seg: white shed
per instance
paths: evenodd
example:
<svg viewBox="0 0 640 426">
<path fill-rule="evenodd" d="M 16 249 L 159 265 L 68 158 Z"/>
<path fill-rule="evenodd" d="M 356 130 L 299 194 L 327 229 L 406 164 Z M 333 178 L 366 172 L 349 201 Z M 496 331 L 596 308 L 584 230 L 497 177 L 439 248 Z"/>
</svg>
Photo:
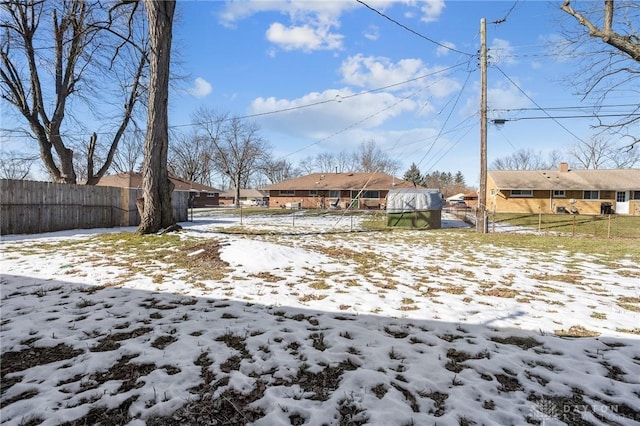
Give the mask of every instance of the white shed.
<svg viewBox="0 0 640 426">
<path fill-rule="evenodd" d="M 438 189 L 431 189 L 405 188 L 390 190 L 387 196 L 386 211 L 387 209 L 387 226 L 413 228 L 441 229 L 441 212 L 444 202 L 442 194 Z"/>
</svg>

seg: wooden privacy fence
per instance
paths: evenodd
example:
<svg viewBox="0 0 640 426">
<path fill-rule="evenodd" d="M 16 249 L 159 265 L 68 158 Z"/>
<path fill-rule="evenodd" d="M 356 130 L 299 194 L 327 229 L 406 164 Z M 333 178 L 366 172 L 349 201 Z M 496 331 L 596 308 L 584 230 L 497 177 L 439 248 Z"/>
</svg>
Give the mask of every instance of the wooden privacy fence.
<svg viewBox="0 0 640 426">
<path fill-rule="evenodd" d="M 73 229 L 106 228 L 125 226 L 138 226 L 141 220 L 136 206 L 136 198 L 142 197 L 142 189 L 99 186 L 62 184 L 44 182 L 0 179 L 0 203 L 1 207 L 0 224 L 0 235 L 17 234 L 30 234 Z M 189 195 L 187 191 L 173 191 L 172 200 L 174 220 L 178 222 L 186 221 Z"/>
</svg>

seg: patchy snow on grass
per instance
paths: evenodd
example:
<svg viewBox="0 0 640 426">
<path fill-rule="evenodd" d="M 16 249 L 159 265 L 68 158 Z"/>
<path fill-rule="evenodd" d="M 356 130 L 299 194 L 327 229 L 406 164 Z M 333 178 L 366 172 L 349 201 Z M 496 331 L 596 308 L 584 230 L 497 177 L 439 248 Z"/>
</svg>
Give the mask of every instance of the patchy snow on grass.
<svg viewBox="0 0 640 426">
<path fill-rule="evenodd" d="M 606 261 L 597 256 L 553 250 L 544 253 L 496 246 L 468 247 L 462 230 L 371 232 L 360 228 L 361 217 L 311 216 L 301 212 L 280 216 L 200 215 L 179 233 L 180 248 L 154 246 L 149 257 L 125 244 L 96 238 L 106 233 L 131 232 L 135 229 L 71 231 L 37 235 L 4 237 L 1 246 L 1 420 L 3 424 L 132 424 L 378 425 L 479 424 L 519 425 L 600 424 L 625 425 L 640 424 L 640 275 L 635 258 Z M 444 216 L 444 228 L 466 227 L 453 217 Z M 204 272 L 218 273 L 213 279 Z"/>
</svg>

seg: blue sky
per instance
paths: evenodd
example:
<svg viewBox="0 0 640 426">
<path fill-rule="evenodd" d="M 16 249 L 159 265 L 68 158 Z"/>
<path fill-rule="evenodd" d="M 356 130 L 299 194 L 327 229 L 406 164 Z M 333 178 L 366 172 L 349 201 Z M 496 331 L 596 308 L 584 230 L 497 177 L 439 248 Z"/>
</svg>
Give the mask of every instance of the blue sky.
<svg viewBox="0 0 640 426">
<path fill-rule="evenodd" d="M 250 116 L 273 149 L 274 155 L 294 162 L 329 151 L 354 151 L 361 143 L 372 140 L 392 158 L 401 162 L 400 177 L 413 161 L 423 173 L 437 170 L 463 173 L 469 186 L 479 184 L 479 112 L 480 78 L 477 55 L 480 45 L 480 20 L 486 18 L 489 53 L 488 88 L 489 119 L 502 118 L 513 120 L 500 127 L 488 125 L 488 162 L 526 148 L 546 153 L 556 149 L 566 149 L 579 140 L 588 140 L 594 133 L 592 120 L 525 119 L 533 117 L 585 114 L 577 110 L 552 110 L 559 107 L 578 107 L 584 104 L 569 83 L 572 75 L 582 71 L 573 59 L 556 56 L 559 22 L 570 18 L 560 10 L 561 1 L 443 1 L 363 1 L 380 14 L 357 1 L 178 1 L 174 31 L 174 72 L 186 78 L 175 81 L 170 100 L 170 125 L 188 133 L 193 114 L 200 106 L 237 116 Z M 606 101 L 610 104 L 637 103 L 637 94 L 622 94 Z M 544 112 L 518 109 L 544 107 Z"/>
<path fill-rule="evenodd" d="M 468 184 L 476 185 L 479 177 L 479 72 L 475 55 L 480 47 L 480 20 L 486 18 L 490 61 L 488 80 L 489 119 L 546 116 L 542 111 L 507 112 L 494 110 L 540 107 L 547 108 L 580 106 L 582 102 L 567 81 L 577 64 L 553 56 L 559 21 L 567 18 L 559 8 L 560 2 L 528 1 L 371 1 L 365 3 L 407 27 L 402 27 L 356 1 L 268 2 L 179 1 L 174 36 L 180 71 L 189 76 L 171 100 L 171 124 L 188 124 L 195 109 L 202 106 L 241 116 L 252 116 L 277 154 L 293 161 L 327 151 L 355 150 L 363 141 L 373 140 L 391 157 L 403 163 L 400 176 L 414 161 L 423 172 L 462 170 Z M 490 123 L 488 131 L 488 161 L 513 154 L 518 148 L 546 152 L 562 148 L 593 135 L 589 120 L 519 119 L 499 128 Z M 632 103 L 631 97 L 620 96 L 619 103 Z"/>
</svg>

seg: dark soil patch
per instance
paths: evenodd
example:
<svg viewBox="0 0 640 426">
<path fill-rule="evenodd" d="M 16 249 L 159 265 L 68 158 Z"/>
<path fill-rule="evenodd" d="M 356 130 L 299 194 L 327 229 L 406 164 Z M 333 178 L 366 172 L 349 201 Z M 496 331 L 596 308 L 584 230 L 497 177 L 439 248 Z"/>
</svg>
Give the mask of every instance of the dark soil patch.
<svg viewBox="0 0 640 426">
<path fill-rule="evenodd" d="M 469 368 L 468 366 L 461 364 L 465 361 L 472 359 L 490 358 L 489 352 L 481 352 L 477 354 L 471 354 L 467 352 L 461 351 L 452 348 L 447 351 L 447 357 L 449 360 L 445 366 L 447 370 L 457 373 L 461 372 L 465 368 Z"/>
<path fill-rule="evenodd" d="M 0 360 L 0 375 L 3 379 L 3 392 L 4 390 L 4 376 L 8 374 L 28 369 L 35 366 L 47 364 L 73 358 L 85 352 L 81 349 L 75 349 L 67 344 L 62 343 L 52 347 L 30 347 L 22 350 L 2 353 Z"/>
<path fill-rule="evenodd" d="M 158 349 L 163 350 L 168 346 L 178 340 L 177 338 L 171 335 L 163 335 L 165 336 L 160 336 L 154 340 L 151 344 L 151 346 Z"/>
<path fill-rule="evenodd" d="M 525 337 L 511 336 L 503 338 L 495 336 L 490 339 L 491 340 L 498 343 L 514 345 L 526 350 L 543 344 L 531 337 Z"/>
<path fill-rule="evenodd" d="M 312 392 L 315 394 L 309 399 L 320 401 L 326 401 L 330 397 L 331 393 L 338 388 L 344 368 L 340 366 L 328 366 L 323 370 L 316 373 L 312 373 L 308 371 L 308 366 L 305 364 L 298 370 L 296 383 L 306 392 Z"/>
<path fill-rule="evenodd" d="M 515 376 L 507 374 L 496 374 L 495 376 L 501 386 L 497 389 L 505 392 L 510 392 L 522 390 L 523 388 L 518 380 Z"/>
<path fill-rule="evenodd" d="M 449 395 L 445 393 L 435 391 L 428 393 L 420 393 L 420 396 L 424 397 L 428 397 L 434 401 L 435 409 L 429 410 L 429 414 L 431 414 L 436 417 L 440 417 L 445 414 L 445 401 L 448 399 Z"/>
<path fill-rule="evenodd" d="M 122 393 L 139 387 L 144 383 L 137 383 L 139 378 L 147 375 L 158 368 L 156 365 L 151 363 L 143 364 L 131 363 L 130 360 L 138 356 L 139 355 L 129 355 L 121 357 L 110 369 L 105 372 L 94 373 L 89 378 L 89 382 L 87 386 L 84 390 L 96 388 L 100 385 L 112 380 L 118 380 L 122 381 L 121 385 L 117 392 Z"/>
<path fill-rule="evenodd" d="M 137 395 L 133 395 L 125 400 L 117 407 L 110 409 L 104 406 L 92 407 L 86 415 L 73 421 L 62 423 L 61 426 L 80 426 L 91 425 L 116 426 L 128 424 L 132 419 L 129 409 L 132 403 L 135 402 L 138 397 Z"/>
</svg>

